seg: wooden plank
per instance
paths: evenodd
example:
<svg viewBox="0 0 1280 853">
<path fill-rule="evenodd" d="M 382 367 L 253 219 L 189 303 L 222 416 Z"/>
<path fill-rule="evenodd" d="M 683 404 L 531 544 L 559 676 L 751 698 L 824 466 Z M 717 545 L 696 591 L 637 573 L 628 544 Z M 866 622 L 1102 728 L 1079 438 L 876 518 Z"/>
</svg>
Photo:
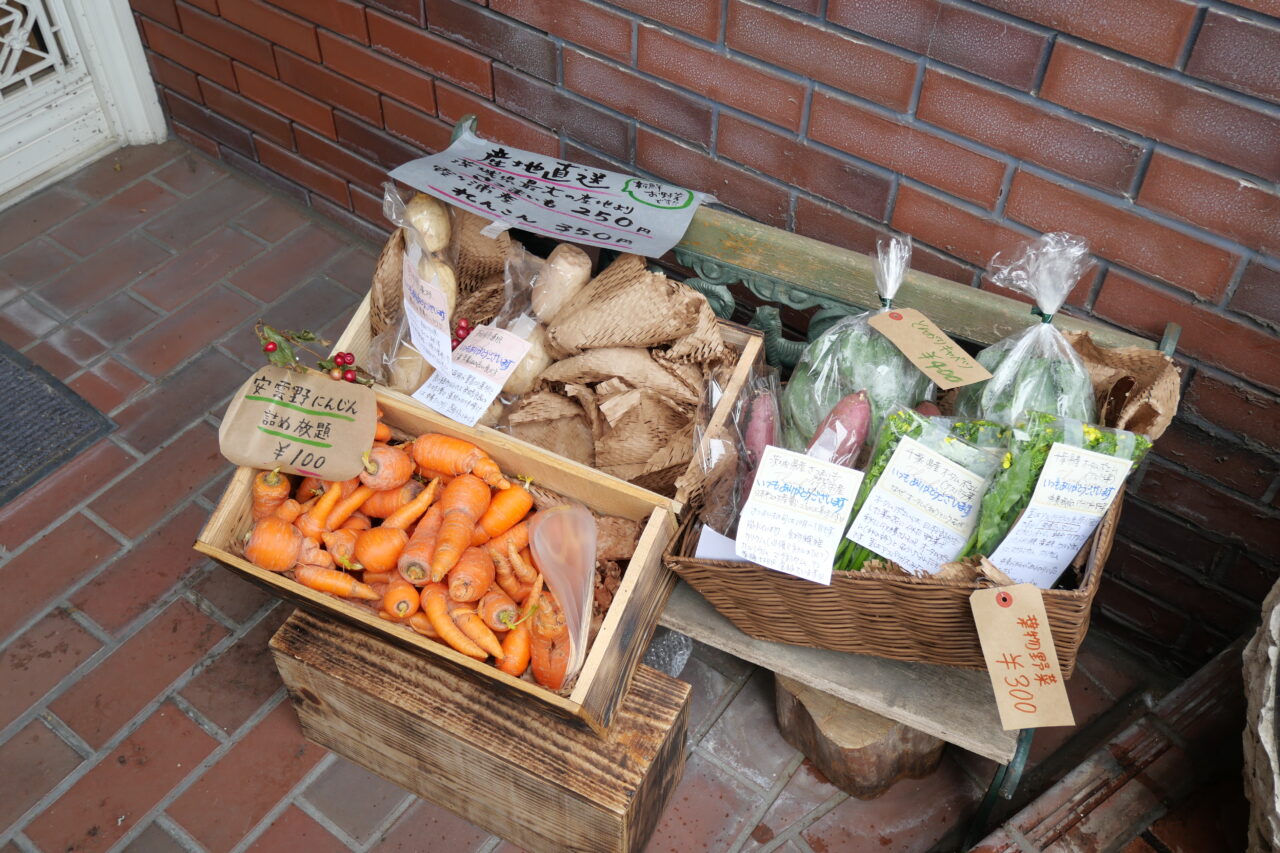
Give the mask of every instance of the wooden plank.
<svg viewBox="0 0 1280 853">
<path fill-rule="evenodd" d="M 308 738 L 529 851 L 641 851 L 682 776 L 690 687 L 646 667 L 639 667 L 616 716 L 612 738 L 603 741 L 585 729 L 537 712 L 527 704 L 513 703 L 477 684 L 328 619 L 297 611 L 271 639 L 271 649 Z"/>
<path fill-rule="evenodd" d="M 872 257 L 765 225 L 722 211 L 701 207 L 677 248 L 688 249 L 795 285 L 811 292 L 863 307 L 879 306 L 879 299 L 875 289 Z M 988 345 L 1036 322 L 1025 303 L 913 270 L 908 273 L 897 296 L 902 305 L 919 309 L 952 335 Z M 1061 313 L 1053 321 L 1062 330 L 1089 331 L 1098 344 L 1109 347 L 1134 346 L 1154 349 L 1152 341 L 1088 320 Z"/>
<path fill-rule="evenodd" d="M 757 640 L 740 631 L 686 583 L 679 582 L 670 596 L 660 624 L 801 683 L 1001 763 L 1009 762 L 1014 753 L 1017 733 L 1001 729 L 988 675 L 984 672 L 892 660 Z"/>
</svg>

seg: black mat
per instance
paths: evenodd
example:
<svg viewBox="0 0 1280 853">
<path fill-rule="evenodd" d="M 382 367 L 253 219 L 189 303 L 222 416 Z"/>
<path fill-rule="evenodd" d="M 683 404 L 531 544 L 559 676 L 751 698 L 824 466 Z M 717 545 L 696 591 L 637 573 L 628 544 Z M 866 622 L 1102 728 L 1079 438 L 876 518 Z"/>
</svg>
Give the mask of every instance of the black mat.
<svg viewBox="0 0 1280 853">
<path fill-rule="evenodd" d="M 115 428 L 113 423 L 65 385 L 0 340 L 0 507 Z"/>
</svg>

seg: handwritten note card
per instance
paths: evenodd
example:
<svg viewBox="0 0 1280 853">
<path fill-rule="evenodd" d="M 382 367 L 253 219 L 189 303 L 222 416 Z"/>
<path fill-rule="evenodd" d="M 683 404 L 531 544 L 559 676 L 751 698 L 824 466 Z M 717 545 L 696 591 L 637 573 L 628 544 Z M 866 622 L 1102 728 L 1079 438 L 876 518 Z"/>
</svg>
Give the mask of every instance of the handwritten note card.
<svg viewBox="0 0 1280 853">
<path fill-rule="evenodd" d="M 959 554 L 976 524 L 978 506 L 987 484 L 986 480 L 909 437 L 904 436 L 848 531 L 848 538 L 914 573 L 932 574 Z"/>
<path fill-rule="evenodd" d="M 403 310 L 409 329 L 411 343 L 427 362 L 437 369 L 447 369 L 451 359 L 451 341 L 448 304 L 445 294 L 433 281 L 425 280 L 419 273 L 419 267 L 422 257 L 421 249 L 411 241 L 404 255 L 402 273 Z"/>
<path fill-rule="evenodd" d="M 555 238 L 652 257 L 660 257 L 681 239 L 704 195 L 674 186 L 574 163 L 492 143 L 466 132 L 443 152 L 406 163 L 389 173 L 393 178 L 485 218 Z"/>
<path fill-rule="evenodd" d="M 452 361 L 448 369 L 436 371 L 413 396 L 439 413 L 468 426 L 473 426 L 497 396 L 506 381 L 530 348 L 529 342 L 508 331 L 485 325 L 476 328 L 453 353 Z"/>
<path fill-rule="evenodd" d="M 1010 730 L 1051 726 L 1075 725 L 1040 589 L 1029 583 L 977 590 L 969 597 L 983 653 L 992 683 L 1003 729 Z"/>
<path fill-rule="evenodd" d="M 990 560 L 1016 582 L 1027 582 L 1046 589 L 1053 585 L 1087 541 L 1118 494 L 1132 466 L 1131 461 L 1063 444 L 1055 444 L 1051 449 L 1028 506 L 993 554 L 989 555 Z"/>
<path fill-rule="evenodd" d="M 895 309 L 874 314 L 869 321 L 870 325 L 884 335 L 923 373 L 944 390 L 971 384 L 990 378 L 991 373 L 917 309 Z"/>
<path fill-rule="evenodd" d="M 765 450 L 749 497 L 741 513 L 736 542 L 737 556 L 773 569 L 823 584 L 830 584 L 833 560 L 850 510 L 863 476 L 862 472 L 769 445 Z"/>
</svg>

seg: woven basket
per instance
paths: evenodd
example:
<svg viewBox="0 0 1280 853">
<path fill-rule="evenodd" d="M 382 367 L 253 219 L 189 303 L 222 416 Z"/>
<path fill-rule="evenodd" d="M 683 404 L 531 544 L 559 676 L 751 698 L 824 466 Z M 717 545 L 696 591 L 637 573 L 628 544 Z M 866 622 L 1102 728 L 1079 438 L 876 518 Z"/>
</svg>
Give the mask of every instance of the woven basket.
<svg viewBox="0 0 1280 853">
<path fill-rule="evenodd" d="M 747 635 L 763 640 L 912 661 L 976 669 L 986 669 L 968 598 L 983 584 L 871 572 L 835 573 L 829 587 L 751 563 L 717 562 L 693 558 L 699 525 L 695 511 L 687 515 L 663 562 Z M 1122 503 L 1117 499 L 1077 561 L 1080 581 L 1077 589 L 1044 591 L 1043 597 L 1064 678 L 1072 674 L 1080 646 L 1088 629 L 1092 602 L 1113 541 Z"/>
</svg>

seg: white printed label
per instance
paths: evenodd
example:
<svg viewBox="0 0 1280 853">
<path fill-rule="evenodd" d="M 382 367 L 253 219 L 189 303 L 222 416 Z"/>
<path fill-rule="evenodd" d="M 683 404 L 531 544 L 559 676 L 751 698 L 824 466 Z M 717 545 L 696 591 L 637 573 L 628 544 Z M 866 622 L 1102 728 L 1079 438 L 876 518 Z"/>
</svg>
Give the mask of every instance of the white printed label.
<svg viewBox="0 0 1280 853">
<path fill-rule="evenodd" d="M 833 562 L 850 509 L 863 477 L 862 472 L 769 445 L 764 451 L 750 495 L 740 517 L 736 542 L 736 554 L 740 557 L 772 569 L 824 584 L 830 583 Z"/>
<path fill-rule="evenodd" d="M 709 526 L 703 525 L 701 528 L 695 550 L 695 558 L 715 561 L 738 562 L 741 561 L 736 552 L 736 545 L 734 540 L 717 532 Z"/>
<path fill-rule="evenodd" d="M 881 476 L 872 489 L 848 532 L 848 538 L 916 574 L 933 574 L 943 564 L 952 560 L 961 552 L 976 523 L 978 506 L 988 481 L 909 437 L 903 437 Z"/>
<path fill-rule="evenodd" d="M 1033 583 L 1043 589 L 1050 589 L 1090 537 L 1118 494 L 1132 466 L 1131 461 L 1059 443 L 1051 448 L 1028 506 L 989 559 L 1017 583 Z"/>
<path fill-rule="evenodd" d="M 409 329 L 411 343 L 427 362 L 438 370 L 447 370 L 451 360 L 451 341 L 447 298 L 441 289 L 433 283 L 422 279 L 418 272 L 418 267 L 421 251 L 416 244 L 411 243 L 403 257 L 402 280 L 403 310 Z"/>
<path fill-rule="evenodd" d="M 468 426 L 474 426 L 498 394 L 506 381 L 530 348 L 529 342 L 508 331 L 486 325 L 475 328 L 453 353 L 453 358 L 447 369 L 437 370 L 413 396 L 439 413 Z"/>
</svg>

